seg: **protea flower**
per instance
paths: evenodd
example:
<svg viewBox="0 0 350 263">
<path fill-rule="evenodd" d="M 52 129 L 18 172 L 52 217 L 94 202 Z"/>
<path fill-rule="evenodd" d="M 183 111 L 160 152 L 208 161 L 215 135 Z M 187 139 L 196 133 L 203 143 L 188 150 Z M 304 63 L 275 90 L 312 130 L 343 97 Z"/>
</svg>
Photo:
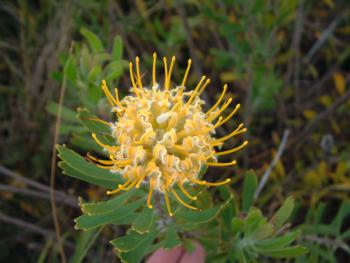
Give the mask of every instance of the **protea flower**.
<svg viewBox="0 0 350 263">
<path fill-rule="evenodd" d="M 130 62 L 131 95 L 127 96 L 120 101 L 117 88 L 113 97 L 104 80 L 102 83 L 102 88 L 117 117 L 117 122 L 108 122 L 111 128 L 111 134 L 115 139 L 115 145 L 107 145 L 102 143 L 95 134 L 91 134 L 96 142 L 105 149 L 109 156 L 109 160 L 102 160 L 90 155 L 87 157 L 100 167 L 121 174 L 126 180 L 124 184 L 118 185 L 114 191 L 107 191 L 108 195 L 129 190 L 134 187 L 139 188 L 141 184 L 147 185 L 149 190 L 147 201 L 148 207 L 152 209 L 152 195 L 155 190 L 163 194 L 169 215 L 172 215 L 169 199 L 170 193 L 183 205 L 191 209 L 198 209 L 189 204 L 179 196 L 174 187 L 176 184 L 181 192 L 190 200 L 196 200 L 196 196 L 193 196 L 185 189 L 194 185 L 219 186 L 230 182 L 230 178 L 220 182 L 207 182 L 199 178 L 201 167 L 221 167 L 235 165 L 237 160 L 223 163 L 218 161 L 218 157 L 236 152 L 245 146 L 249 142 L 245 141 L 240 145 L 227 151 L 218 151 L 226 140 L 246 131 L 242 124 L 229 134 L 219 138 L 215 138 L 215 129 L 229 121 L 241 106 L 237 104 L 226 117 L 222 115 L 232 102 L 232 98 L 224 99 L 228 85 L 224 85 L 222 92 L 217 101 L 207 112 L 203 111 L 204 101 L 199 97 L 210 82 L 204 75 L 193 90 L 187 90 L 185 85 L 191 66 L 190 58 L 181 84 L 175 87 L 171 87 L 171 77 L 176 57 L 172 57 L 169 68 L 166 58 L 163 58 L 165 78 L 162 85 L 157 82 L 156 75 L 156 67 L 157 55 L 153 53 L 152 82 L 151 87 L 145 87 L 141 77 L 138 57 L 136 57 L 136 72 L 134 72 L 133 62 Z"/>
</svg>

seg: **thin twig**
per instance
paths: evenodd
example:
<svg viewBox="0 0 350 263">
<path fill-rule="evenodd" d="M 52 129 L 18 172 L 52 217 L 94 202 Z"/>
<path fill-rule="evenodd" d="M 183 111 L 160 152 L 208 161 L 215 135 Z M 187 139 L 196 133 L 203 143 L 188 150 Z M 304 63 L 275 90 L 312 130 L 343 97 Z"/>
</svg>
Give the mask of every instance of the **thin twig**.
<svg viewBox="0 0 350 263">
<path fill-rule="evenodd" d="M 289 133 L 289 130 L 285 130 L 280 144 L 276 154 L 274 158 L 270 164 L 268 168 L 263 175 L 263 176 L 261 180 L 255 193 L 254 198 L 257 199 L 265 185 L 273 169 L 282 155 L 286 145 L 290 131 Z"/>
<path fill-rule="evenodd" d="M 328 238 L 311 235 L 307 235 L 303 237 L 306 240 L 330 247 L 334 249 L 340 248 L 341 249 L 347 252 L 349 252 L 350 251 L 350 247 L 343 241 L 338 239 L 330 239 Z"/>
<path fill-rule="evenodd" d="M 0 175 L 2 174 L 6 176 L 10 177 L 18 181 L 26 184 L 44 192 L 50 193 L 50 187 L 30 179 L 19 174 L 1 165 L 0 166 Z M 55 189 L 55 193 L 57 197 L 68 202 L 72 204 L 74 203 L 78 203 L 76 198 L 63 192 L 56 190 Z"/>
<path fill-rule="evenodd" d="M 23 228 L 42 235 L 45 237 L 54 236 L 54 233 L 38 226 L 27 222 L 20 219 L 9 216 L 0 212 L 0 221 L 11 224 L 16 225 Z"/>
<path fill-rule="evenodd" d="M 57 212 L 55 190 L 56 165 L 57 159 L 57 153 L 56 144 L 58 143 L 59 135 L 59 131 L 61 120 L 62 107 L 65 93 L 67 78 L 66 74 L 64 74 L 60 94 L 59 101 L 58 110 L 55 127 L 53 145 L 52 155 L 51 162 L 50 185 L 50 196 L 51 206 L 53 218 L 55 229 L 56 236 L 62 262 L 65 263 L 67 262 L 61 237 L 61 232 Z M 70 54 L 72 54 L 73 46 L 73 41 L 70 48 Z"/>
<path fill-rule="evenodd" d="M 49 193 L 45 192 L 41 192 L 29 189 L 19 188 L 14 186 L 8 185 L 0 184 L 0 191 L 16 193 L 29 196 L 35 197 L 47 200 L 50 200 L 50 196 Z M 61 196 L 57 195 L 57 191 L 56 194 L 56 200 L 71 207 L 78 208 L 79 208 L 78 201 L 73 201 L 70 199 L 65 199 L 64 197 L 62 198 Z"/>
</svg>

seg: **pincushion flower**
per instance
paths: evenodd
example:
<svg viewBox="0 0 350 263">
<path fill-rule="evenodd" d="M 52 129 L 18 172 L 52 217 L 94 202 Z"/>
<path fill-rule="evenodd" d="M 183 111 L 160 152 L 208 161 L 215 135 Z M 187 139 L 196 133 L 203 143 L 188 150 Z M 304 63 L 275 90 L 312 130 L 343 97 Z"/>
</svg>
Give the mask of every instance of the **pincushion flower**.
<svg viewBox="0 0 350 263">
<path fill-rule="evenodd" d="M 182 82 L 175 87 L 171 87 L 171 77 L 176 57 L 172 57 L 169 67 L 167 59 L 163 57 L 164 69 L 164 81 L 162 85 L 157 82 L 156 75 L 156 68 L 157 56 L 154 52 L 153 58 L 152 77 L 152 84 L 149 88 L 144 85 L 140 71 L 139 60 L 136 56 L 136 71 L 131 61 L 130 63 L 131 95 L 127 96 L 120 101 L 117 88 L 114 95 L 109 91 L 105 81 L 102 81 L 102 88 L 117 118 L 115 122 L 106 122 L 111 128 L 111 135 L 115 140 L 115 145 L 107 145 L 101 142 L 95 134 L 91 134 L 95 140 L 108 154 L 109 160 L 101 160 L 89 154 L 88 158 L 100 167 L 122 175 L 126 182 L 117 186 L 114 191 L 107 191 L 107 194 L 113 194 L 146 185 L 148 189 L 147 205 L 152 209 L 152 195 L 155 190 L 163 194 L 169 215 L 173 214 L 170 205 L 169 194 L 173 195 L 178 202 L 193 210 L 197 209 L 181 198 L 175 189 L 182 192 L 189 201 L 196 200 L 196 196 L 192 196 L 186 188 L 194 185 L 219 186 L 230 182 L 229 178 L 220 182 L 208 182 L 199 178 L 201 167 L 221 167 L 235 165 L 237 160 L 226 162 L 218 162 L 218 157 L 236 152 L 246 145 L 247 141 L 232 149 L 223 151 L 219 150 L 225 141 L 246 131 L 242 123 L 228 135 L 219 138 L 215 137 L 215 130 L 220 126 L 228 122 L 240 108 L 239 103 L 226 115 L 222 114 L 232 104 L 232 98 L 225 99 L 227 85 L 225 85 L 216 103 L 207 111 L 203 110 L 204 101 L 199 97 L 211 81 L 203 76 L 193 90 L 186 90 L 186 82 L 191 66 L 190 58 Z"/>
</svg>

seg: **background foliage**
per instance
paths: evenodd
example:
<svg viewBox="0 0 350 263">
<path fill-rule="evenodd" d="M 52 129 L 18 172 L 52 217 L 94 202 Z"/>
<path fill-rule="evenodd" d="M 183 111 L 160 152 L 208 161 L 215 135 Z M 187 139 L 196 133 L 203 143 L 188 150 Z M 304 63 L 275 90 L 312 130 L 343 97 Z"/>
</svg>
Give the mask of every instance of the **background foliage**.
<svg viewBox="0 0 350 263">
<path fill-rule="evenodd" d="M 240 227 L 251 217 L 260 218 L 265 225 L 283 204 L 287 196 L 294 196 L 295 208 L 290 216 L 294 231 L 302 233 L 294 237 L 310 250 L 309 254 L 296 258 L 295 262 L 346 262 L 349 258 L 349 200 L 350 180 L 349 141 L 350 131 L 348 126 L 350 99 L 349 80 L 349 64 L 350 6 L 347 0 L 304 1 L 300 0 L 198 1 L 194 0 L 172 1 L 48 1 L 21 0 L 0 2 L 0 169 L 1 219 L 0 260 L 6 262 L 59 262 L 59 256 L 55 243 L 49 199 L 50 162 L 53 143 L 53 129 L 58 98 L 64 73 L 67 77 L 67 87 L 60 131 L 60 142 L 83 153 L 89 150 L 99 150 L 94 143 L 81 143 L 89 139 L 88 129 L 102 129 L 91 125 L 84 117 L 94 114 L 108 119 L 109 112 L 98 85 L 105 77 L 111 86 L 117 85 L 124 96 L 130 85 L 125 65 L 137 55 L 142 56 L 143 69 L 150 69 L 151 57 L 154 50 L 161 56 L 176 55 L 180 64 L 175 71 L 175 79 L 180 79 L 188 57 L 193 59 L 194 71 L 189 81 L 191 85 L 204 73 L 213 81 L 205 95 L 210 105 L 223 84 L 228 82 L 237 102 L 241 102 L 244 108 L 236 120 L 243 120 L 249 128 L 249 147 L 239 154 L 239 168 L 222 170 L 222 178 L 233 177 L 234 185 L 229 189 L 221 189 L 217 198 L 227 199 L 232 194 L 236 214 L 222 210 L 220 219 L 227 220 L 231 228 L 226 231 L 231 236 L 250 237 Z M 65 176 L 58 176 L 56 186 L 59 217 L 66 252 L 72 262 L 80 262 L 83 254 L 88 262 L 112 262 L 117 260 L 112 251 L 110 240 L 125 233 L 125 227 L 108 227 L 81 232 L 75 231 L 73 219 L 81 215 L 76 195 L 90 201 L 100 201 L 105 196 L 102 187 L 93 186 Z M 258 184 L 281 143 L 282 136 L 287 129 L 289 133 L 285 147 L 258 199 L 254 200 L 251 178 L 245 171 L 249 168 L 255 171 Z M 221 248 L 225 251 L 242 244 L 224 242 Z M 255 252 L 249 246 L 244 249 L 245 257 L 252 258 Z M 225 134 L 236 123 L 231 123 L 219 133 Z M 71 56 L 68 51 L 72 39 L 75 43 Z M 214 171 L 208 170 L 207 177 L 217 176 Z M 210 239 L 201 242 L 210 248 Z M 109 182 L 96 181 L 101 186 Z M 263 211 L 263 216 L 252 205 Z M 264 257 L 260 261 L 272 262 Z M 146 79 L 151 74 L 146 70 Z M 290 232 L 291 241 L 295 232 Z"/>
</svg>

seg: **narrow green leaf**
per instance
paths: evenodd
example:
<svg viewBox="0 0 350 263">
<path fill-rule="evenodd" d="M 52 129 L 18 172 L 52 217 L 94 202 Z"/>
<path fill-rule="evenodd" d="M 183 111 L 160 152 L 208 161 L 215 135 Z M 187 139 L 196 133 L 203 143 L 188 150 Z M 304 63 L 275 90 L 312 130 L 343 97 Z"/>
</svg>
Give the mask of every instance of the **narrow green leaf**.
<svg viewBox="0 0 350 263">
<path fill-rule="evenodd" d="M 254 199 L 254 194 L 256 190 L 257 186 L 257 179 L 255 173 L 251 170 L 247 172 L 244 177 L 243 191 L 242 204 L 242 211 L 244 212 L 248 212 L 249 208 L 253 205 Z"/>
<path fill-rule="evenodd" d="M 132 189 L 128 191 L 123 193 L 118 194 L 118 196 L 114 198 L 107 201 L 102 202 L 88 203 L 82 203 L 82 200 L 80 199 L 81 200 L 80 205 L 82 210 L 85 214 L 92 215 L 106 213 L 118 208 L 121 206 L 123 206 L 125 201 L 129 200 L 132 196 L 136 195 L 137 189 Z"/>
<path fill-rule="evenodd" d="M 119 253 L 123 252 L 127 252 L 136 248 L 144 239 L 148 237 L 148 234 L 143 235 L 138 233 L 134 231 L 127 231 L 129 232 L 125 235 L 121 237 L 115 239 L 109 242 L 118 250 Z"/>
<path fill-rule="evenodd" d="M 122 58 L 123 49 L 123 45 L 121 37 L 118 35 L 114 37 L 113 41 L 112 58 L 114 60 L 121 60 Z"/>
<path fill-rule="evenodd" d="M 88 109 L 84 108 L 78 108 L 78 117 L 82 122 L 91 132 L 96 133 L 103 133 L 110 134 L 111 132 L 110 126 L 106 124 L 102 123 L 98 121 L 100 119 L 95 115 L 91 114 Z"/>
<path fill-rule="evenodd" d="M 271 223 L 276 227 L 274 228 L 278 229 L 287 221 L 291 214 L 293 210 L 294 206 L 294 200 L 292 197 L 288 197 L 290 198 L 287 198 L 279 209 L 276 213 L 271 220 Z"/>
<path fill-rule="evenodd" d="M 231 226 L 232 231 L 234 234 L 238 234 L 238 233 L 243 231 L 244 223 L 243 219 L 236 217 L 232 219 Z"/>
<path fill-rule="evenodd" d="M 289 245 L 294 241 L 295 241 L 298 236 L 300 235 L 300 231 L 293 231 L 287 233 L 282 236 L 278 237 L 272 237 L 268 239 L 263 240 L 256 242 L 255 246 L 260 249 L 273 249 L 282 248 Z"/>
<path fill-rule="evenodd" d="M 76 113 L 68 108 L 64 106 L 62 106 L 61 113 L 61 118 L 68 121 L 75 122 L 76 124 L 77 120 Z M 48 112 L 56 116 L 57 116 L 58 110 L 58 104 L 55 102 L 49 102 L 46 108 Z"/>
<path fill-rule="evenodd" d="M 59 167 L 63 170 L 63 174 L 65 174 L 72 177 L 91 184 L 97 185 L 103 187 L 107 189 L 112 189 L 116 188 L 117 185 L 115 181 L 106 179 L 104 177 L 103 179 L 90 176 L 87 175 L 71 167 L 68 163 L 62 161 L 58 163 L 58 167 Z"/>
<path fill-rule="evenodd" d="M 144 199 L 140 199 L 124 206 L 116 208 L 116 209 L 106 213 L 93 215 L 83 215 L 79 217 L 74 220 L 76 223 L 75 228 L 78 229 L 88 230 L 103 225 L 110 223 L 112 223 L 130 214 L 138 208 L 144 203 Z"/>
<path fill-rule="evenodd" d="M 157 236 L 158 235 L 158 231 L 153 231 L 146 235 L 146 237 L 139 244 L 136 248 L 127 252 L 119 253 L 119 256 L 122 261 L 122 262 L 129 263 L 139 263 L 149 251 L 152 244 L 154 240 Z"/>
<path fill-rule="evenodd" d="M 200 211 L 182 210 L 176 213 L 176 219 L 181 220 L 182 220 L 187 223 L 197 223 L 195 224 L 205 223 L 210 221 L 214 219 L 222 210 L 225 207 L 231 202 L 232 198 L 232 195 L 231 198 L 226 201 L 225 203 L 220 206 L 213 207 L 205 210 Z"/>
<path fill-rule="evenodd" d="M 273 249 L 267 250 L 269 249 L 257 249 L 255 250 L 261 254 L 271 257 L 278 258 L 292 258 L 300 256 L 306 254 L 308 251 L 308 249 L 304 247 L 297 245 L 298 246 L 286 247 L 288 248 Z"/>
<path fill-rule="evenodd" d="M 250 208 L 249 212 L 245 220 L 244 231 L 244 233 L 246 237 L 250 236 L 260 227 L 261 227 L 267 223 L 260 210 L 254 207 L 253 207 L 251 208 Z"/>
<path fill-rule="evenodd" d="M 140 213 L 138 217 L 135 220 L 132 225 L 132 229 L 141 234 L 148 232 L 150 229 L 154 220 L 155 215 L 155 211 L 152 209 L 147 208 L 149 207 L 145 207 Z"/>
<path fill-rule="evenodd" d="M 181 244 L 181 241 L 177 233 L 173 224 L 172 224 L 167 227 L 166 236 L 164 242 L 163 248 L 168 249 L 170 249 L 177 246 Z"/>
<path fill-rule="evenodd" d="M 100 233 L 102 229 L 102 226 L 100 229 L 94 230 L 96 229 L 85 231 L 80 232 L 80 234 L 76 243 L 75 250 L 74 254 L 73 255 L 69 261 L 71 263 L 81 263 L 89 249 L 92 245 Z"/>
<path fill-rule="evenodd" d="M 57 145 L 58 152 L 59 152 L 58 156 L 66 163 L 73 168 L 83 174 L 87 176 L 108 181 L 114 181 L 115 183 L 115 187 L 119 184 L 123 182 L 123 181 L 122 177 L 118 174 L 114 173 L 111 173 L 110 171 L 99 168 L 95 165 L 86 161 L 85 159 L 78 154 L 64 146 L 65 145 Z"/>
<path fill-rule="evenodd" d="M 99 52 L 103 52 L 104 50 L 103 44 L 102 43 L 98 36 L 92 32 L 85 28 L 81 28 L 80 32 L 86 39 L 87 40 L 92 51 L 96 53 Z"/>
</svg>

